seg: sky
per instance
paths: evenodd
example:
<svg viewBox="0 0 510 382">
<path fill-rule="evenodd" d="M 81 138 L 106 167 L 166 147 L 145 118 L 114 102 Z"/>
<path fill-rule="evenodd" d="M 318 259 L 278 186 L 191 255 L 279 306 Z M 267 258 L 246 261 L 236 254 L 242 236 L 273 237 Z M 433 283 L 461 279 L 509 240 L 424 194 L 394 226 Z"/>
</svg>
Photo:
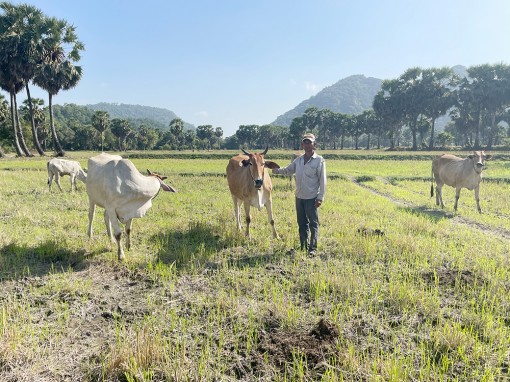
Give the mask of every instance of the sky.
<svg viewBox="0 0 510 382">
<path fill-rule="evenodd" d="M 142 105 L 169 109 L 189 124 L 222 127 L 225 136 L 233 135 L 240 125 L 263 125 L 269 123 L 326 87 L 352 75 L 389 79 L 397 78 L 409 68 L 419 66 L 424 68 L 461 65 L 468 67 L 483 64 L 510 63 L 510 0 L 498 0 L 257 0 L 24 0 L 43 11 L 46 15 L 64 19 L 76 27 L 77 36 L 86 45 L 79 63 L 83 69 L 83 77 L 75 89 L 60 92 L 52 101 L 56 104 L 73 103 L 83 105 L 104 102 Z M 47 99 L 45 93 L 34 88 L 32 96 Z"/>
</svg>

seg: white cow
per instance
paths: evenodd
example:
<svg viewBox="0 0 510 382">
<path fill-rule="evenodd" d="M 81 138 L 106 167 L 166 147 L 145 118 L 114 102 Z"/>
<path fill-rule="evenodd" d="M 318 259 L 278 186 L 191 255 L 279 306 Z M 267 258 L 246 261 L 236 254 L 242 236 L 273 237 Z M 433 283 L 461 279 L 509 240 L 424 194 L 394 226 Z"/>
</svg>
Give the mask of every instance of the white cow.
<svg viewBox="0 0 510 382">
<path fill-rule="evenodd" d="M 126 224 L 126 248 L 130 250 L 130 237 L 133 218 L 143 217 L 152 205 L 152 199 L 158 194 L 160 189 L 171 192 L 177 191 L 162 181 L 167 178 L 148 171 L 148 176 L 142 175 L 130 161 L 119 156 L 103 153 L 88 159 L 88 175 L 86 183 L 87 192 L 89 199 L 89 218 L 88 235 L 92 238 L 92 224 L 95 212 L 95 206 L 97 205 L 105 209 L 104 218 L 108 235 L 113 243 L 112 228 L 118 247 L 118 259 L 124 261 L 125 257 L 121 242 L 122 229 L 119 223 Z"/>
<path fill-rule="evenodd" d="M 482 172 L 484 165 L 484 161 L 490 159 L 492 155 L 487 155 L 482 151 L 474 151 L 473 154 L 464 159 L 448 154 L 444 154 L 433 159 L 432 166 L 432 183 L 435 178 L 436 186 L 436 205 L 440 205 L 444 208 L 442 196 L 442 188 L 444 184 L 456 188 L 456 195 L 455 199 L 454 210 L 457 211 L 458 202 L 462 188 L 466 188 L 469 190 L 474 190 L 475 198 L 478 212 L 482 212 L 479 202 L 479 187 L 482 176 Z M 434 195 L 433 182 L 431 185 L 431 197 Z"/>
<path fill-rule="evenodd" d="M 53 178 L 55 177 L 55 181 L 61 192 L 62 188 L 60 184 L 60 177 L 66 175 L 70 175 L 71 187 L 71 191 L 73 191 L 73 186 L 76 191 L 77 189 L 76 179 L 77 179 L 85 183 L 86 181 L 87 175 L 81 167 L 80 163 L 76 161 L 67 160 L 56 158 L 54 158 L 47 162 L 48 180 L 49 189 L 51 192 L 51 187 Z"/>
</svg>

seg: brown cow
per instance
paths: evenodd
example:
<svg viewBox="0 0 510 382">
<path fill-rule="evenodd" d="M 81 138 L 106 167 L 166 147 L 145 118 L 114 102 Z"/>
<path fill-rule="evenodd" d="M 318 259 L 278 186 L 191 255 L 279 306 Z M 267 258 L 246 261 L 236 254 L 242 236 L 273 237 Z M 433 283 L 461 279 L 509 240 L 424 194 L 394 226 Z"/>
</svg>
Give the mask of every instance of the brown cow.
<svg viewBox="0 0 510 382">
<path fill-rule="evenodd" d="M 272 183 L 268 171 L 264 168 L 280 168 L 277 164 L 273 162 L 264 160 L 264 155 L 268 152 L 267 146 L 263 153 L 252 153 L 242 150 L 244 155 L 240 154 L 230 159 L 226 169 L 228 183 L 234 205 L 234 210 L 239 232 L 242 229 L 240 217 L 240 211 L 241 203 L 244 203 L 244 207 L 246 216 L 246 236 L 250 238 L 250 223 L 251 221 L 250 208 L 252 205 L 260 210 L 265 206 L 267 211 L 269 221 L 272 227 L 274 238 L 279 238 L 274 225 L 272 210 L 272 200 L 271 196 L 272 188 Z"/>
<path fill-rule="evenodd" d="M 441 204 L 442 209 L 444 206 L 442 195 L 442 188 L 444 184 L 451 186 L 456 188 L 456 195 L 455 199 L 454 210 L 457 211 L 458 200 L 460 196 L 461 189 L 466 188 L 474 191 L 477 208 L 480 213 L 482 213 L 479 202 L 479 187 L 482 176 L 482 170 L 484 166 L 484 161 L 490 159 L 492 155 L 487 155 L 482 151 L 475 151 L 470 155 L 464 159 L 448 154 L 444 154 L 433 159 L 432 166 L 432 181 L 436 180 L 436 205 Z M 431 185 L 431 198 L 433 195 L 433 182 Z"/>
</svg>

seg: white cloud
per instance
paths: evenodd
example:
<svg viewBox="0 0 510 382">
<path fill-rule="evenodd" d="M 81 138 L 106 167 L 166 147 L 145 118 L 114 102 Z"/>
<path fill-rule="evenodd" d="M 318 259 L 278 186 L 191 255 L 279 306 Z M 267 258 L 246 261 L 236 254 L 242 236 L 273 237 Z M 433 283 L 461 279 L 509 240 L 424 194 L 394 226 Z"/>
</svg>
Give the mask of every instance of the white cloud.
<svg viewBox="0 0 510 382">
<path fill-rule="evenodd" d="M 305 81 L 305 87 L 306 91 L 313 93 L 319 92 L 318 91 L 320 86 L 314 83 L 309 81 Z"/>
</svg>

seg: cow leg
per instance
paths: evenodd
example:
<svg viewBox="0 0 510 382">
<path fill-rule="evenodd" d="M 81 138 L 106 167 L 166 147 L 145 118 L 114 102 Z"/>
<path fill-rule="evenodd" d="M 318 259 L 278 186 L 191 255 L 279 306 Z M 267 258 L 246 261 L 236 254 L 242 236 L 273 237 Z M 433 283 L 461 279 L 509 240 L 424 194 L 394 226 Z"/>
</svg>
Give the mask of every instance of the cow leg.
<svg viewBox="0 0 510 382">
<path fill-rule="evenodd" d="M 454 208 L 455 213 L 457 211 L 458 201 L 460 197 L 461 188 L 460 187 L 456 187 L 456 192 Z"/>
<path fill-rule="evenodd" d="M 251 205 L 249 200 L 244 202 L 244 207 L 246 218 L 246 237 L 251 238 L 250 233 L 250 224 L 251 220 L 250 209 Z"/>
<path fill-rule="evenodd" d="M 72 174 L 70 175 L 71 181 L 70 179 L 71 187 L 71 192 L 73 192 L 73 185 L 75 190 L 76 190 L 76 179 L 74 174 Z"/>
<path fill-rule="evenodd" d="M 240 217 L 240 213 L 241 201 L 237 197 L 232 194 L 232 198 L 234 206 L 234 212 L 237 224 L 238 230 L 239 231 L 243 230 L 242 229 L 242 226 Z"/>
<path fill-rule="evenodd" d="M 112 226 L 115 239 L 117 243 L 118 251 L 118 260 L 121 261 L 125 260 L 125 256 L 121 240 L 122 234 L 122 228 L 116 214 L 115 209 L 107 209 L 106 212 L 109 218 L 109 220 Z"/>
<path fill-rule="evenodd" d="M 48 183 L 49 187 L 49 191 L 51 191 L 51 186 L 53 179 L 53 174 L 51 174 L 53 173 L 49 174 Z"/>
<path fill-rule="evenodd" d="M 57 173 L 55 176 L 55 181 L 58 186 L 61 192 L 62 190 L 63 192 L 60 182 L 60 175 Z"/>
<path fill-rule="evenodd" d="M 111 223 L 110 219 L 106 210 L 105 208 L 104 215 L 104 220 L 107 232 L 107 235 L 111 242 L 114 242 L 114 238 L 112 234 Z"/>
<path fill-rule="evenodd" d="M 129 219 L 125 226 L 126 236 L 126 246 L 127 250 L 130 250 L 130 237 L 132 226 L 132 219 Z"/>
<path fill-rule="evenodd" d="M 437 184 L 436 187 L 436 205 L 441 205 L 442 209 L 443 208 L 445 207 L 443 202 L 442 193 L 442 185 Z"/>
<path fill-rule="evenodd" d="M 277 232 L 275 228 L 275 225 L 273 217 L 272 208 L 272 203 L 271 199 L 267 202 L 266 203 L 266 210 L 268 215 L 268 219 L 273 231 L 273 238 L 278 239 L 279 239 L 279 234 L 278 236 Z"/>
<path fill-rule="evenodd" d="M 89 216 L 88 235 L 90 239 L 92 236 L 92 225 L 94 217 L 95 211 L 95 203 L 89 200 L 89 212 L 88 216 Z"/>
<path fill-rule="evenodd" d="M 483 213 L 482 212 L 479 201 L 479 187 L 477 187 L 474 189 L 475 199 L 477 207 L 479 213 Z"/>
</svg>

